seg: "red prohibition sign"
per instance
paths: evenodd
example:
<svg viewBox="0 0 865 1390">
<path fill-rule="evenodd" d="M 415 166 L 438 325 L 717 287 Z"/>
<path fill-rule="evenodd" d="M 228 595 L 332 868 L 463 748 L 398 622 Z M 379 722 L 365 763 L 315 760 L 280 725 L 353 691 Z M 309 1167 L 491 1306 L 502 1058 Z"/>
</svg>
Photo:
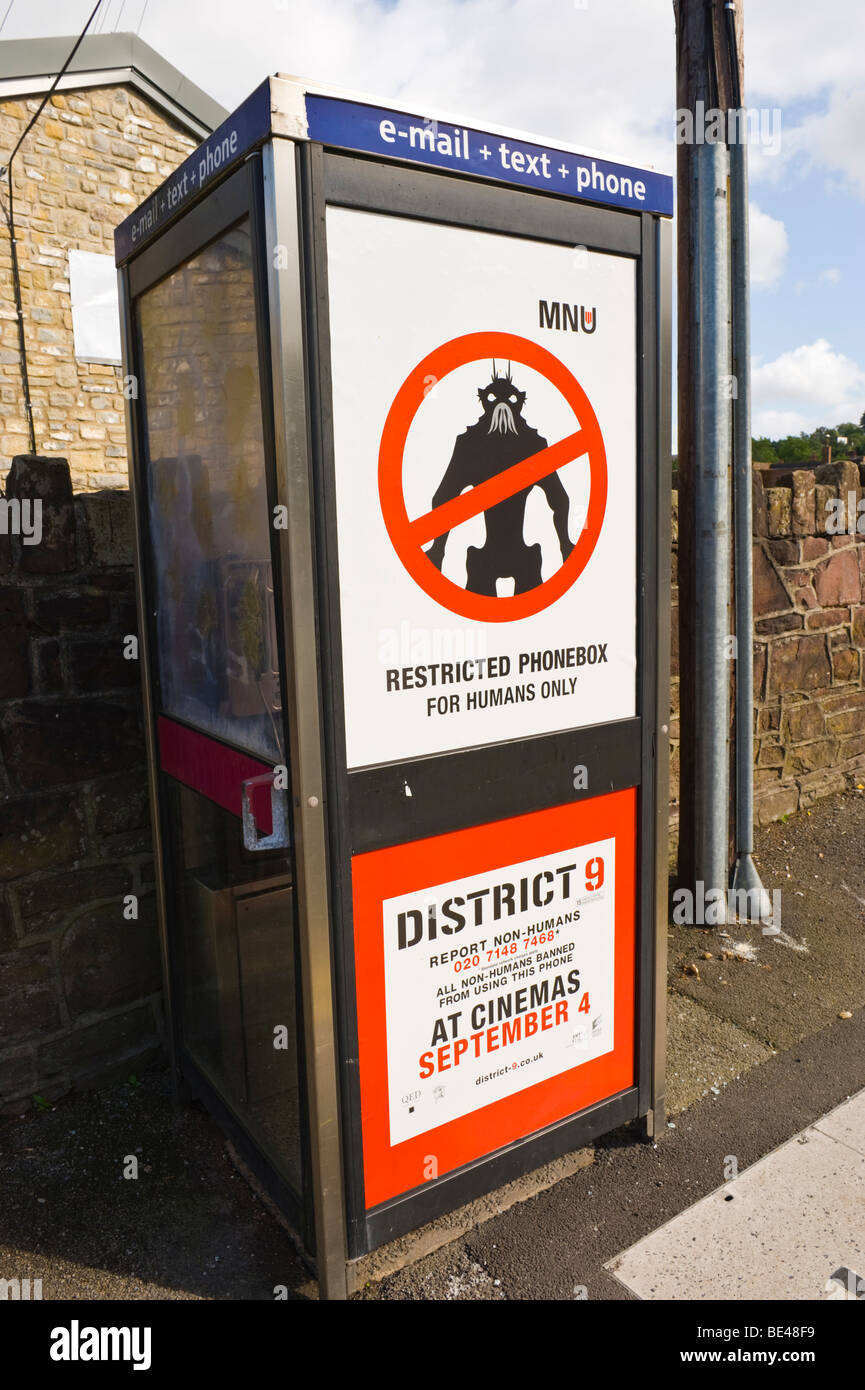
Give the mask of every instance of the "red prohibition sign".
<svg viewBox="0 0 865 1390">
<path fill-rule="evenodd" d="M 533 616 L 560 598 L 573 584 L 587 564 L 597 542 L 604 519 L 607 494 L 606 454 L 600 427 L 588 397 L 571 372 L 548 350 L 521 336 L 502 332 L 479 332 L 456 337 L 430 352 L 410 373 L 396 395 L 385 422 L 379 450 L 379 495 L 385 527 L 403 566 L 421 588 L 438 603 L 457 614 L 476 621 L 495 622 L 513 621 Z M 557 388 L 573 410 L 580 427 L 568 436 L 412 521 L 407 515 L 403 484 L 404 451 L 410 427 L 426 396 L 430 377 L 438 382 L 454 370 L 473 361 L 495 358 L 518 362 L 538 372 Z M 427 557 L 423 548 L 440 535 L 529 487 L 584 453 L 589 458 L 590 494 L 584 527 L 566 560 L 550 578 L 525 593 L 505 596 L 478 595 L 451 582 Z"/>
</svg>

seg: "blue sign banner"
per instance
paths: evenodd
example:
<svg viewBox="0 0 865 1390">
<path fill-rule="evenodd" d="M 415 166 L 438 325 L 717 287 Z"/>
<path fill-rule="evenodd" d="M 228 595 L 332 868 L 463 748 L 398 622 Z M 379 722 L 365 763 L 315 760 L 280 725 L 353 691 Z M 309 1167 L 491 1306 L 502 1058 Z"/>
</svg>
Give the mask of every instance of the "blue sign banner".
<svg viewBox="0 0 865 1390">
<path fill-rule="evenodd" d="M 247 152 L 269 134 L 271 126 L 270 80 L 266 80 L 194 151 L 154 193 L 115 229 L 115 260 L 118 265 L 154 235 L 189 202 L 213 181 L 224 175 L 228 167 L 240 161 Z"/>
<path fill-rule="evenodd" d="M 453 124 L 343 99 L 306 93 L 307 138 L 323 144 L 487 178 L 524 188 L 539 189 L 587 202 L 673 216 L 673 179 L 657 172 Z M 118 265 L 147 242 L 213 182 L 269 136 L 271 129 L 271 84 L 268 78 L 115 231 L 115 258 Z"/>
<path fill-rule="evenodd" d="M 539 189 L 588 202 L 673 216 L 673 179 L 669 175 L 536 144 L 430 118 L 425 118 L 336 98 L 307 94 L 306 105 L 309 139 L 313 141 L 496 180 L 526 188 Z"/>
</svg>

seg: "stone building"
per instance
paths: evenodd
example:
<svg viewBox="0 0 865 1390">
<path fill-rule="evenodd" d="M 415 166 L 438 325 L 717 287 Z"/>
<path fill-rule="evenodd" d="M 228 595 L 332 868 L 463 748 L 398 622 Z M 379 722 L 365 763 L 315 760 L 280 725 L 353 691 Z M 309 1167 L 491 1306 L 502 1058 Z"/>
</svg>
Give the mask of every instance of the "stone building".
<svg viewBox="0 0 865 1390">
<path fill-rule="evenodd" d="M 126 439 L 113 272 L 113 227 L 146 197 L 228 113 L 132 33 L 88 36 L 13 162 L 13 194 L 27 360 L 37 453 L 68 458 L 75 492 L 127 487 Z M 74 37 L 0 42 L 0 165 L 4 163 L 74 45 Z M 15 455 L 30 452 L 23 392 L 8 224 L 8 182 L 0 182 L 3 216 L 0 220 L 0 481 Z"/>
<path fill-rule="evenodd" d="M 123 657 L 136 623 L 124 420 L 112 231 L 224 117 L 222 109 L 133 35 L 88 37 L 13 161 L 13 192 L 27 362 L 38 458 L 31 458 L 23 391 L 8 225 L 8 179 L 0 180 L 0 470 L 5 500 L 38 499 L 44 511 L 41 542 L 32 546 L 0 526 L 0 1113 L 114 1075 L 125 1079 L 158 1053 L 162 1035 L 159 967 L 138 664 Z M 6 160 L 73 46 L 72 38 L 0 43 L 0 165 Z"/>
</svg>

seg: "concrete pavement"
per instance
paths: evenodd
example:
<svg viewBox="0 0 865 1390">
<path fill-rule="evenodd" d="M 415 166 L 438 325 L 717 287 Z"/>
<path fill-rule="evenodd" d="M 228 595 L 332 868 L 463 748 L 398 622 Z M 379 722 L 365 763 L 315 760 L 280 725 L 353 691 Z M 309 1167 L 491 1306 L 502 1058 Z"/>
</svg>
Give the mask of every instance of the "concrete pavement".
<svg viewBox="0 0 865 1390">
<path fill-rule="evenodd" d="M 806 1300 L 836 1298 L 843 1292 L 865 1299 L 865 1188 L 865 1094 L 863 1090 L 739 1174 L 735 1159 L 728 1159 L 726 1181 L 706 1197 L 609 1262 L 607 1268 L 638 1298 L 656 1300 Z"/>
</svg>

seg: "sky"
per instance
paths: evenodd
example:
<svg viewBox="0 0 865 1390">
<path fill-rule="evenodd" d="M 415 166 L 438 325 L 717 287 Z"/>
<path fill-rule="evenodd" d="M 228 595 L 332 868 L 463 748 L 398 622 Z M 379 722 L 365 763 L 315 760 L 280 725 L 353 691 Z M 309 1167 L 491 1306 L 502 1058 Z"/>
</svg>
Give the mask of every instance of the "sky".
<svg viewBox="0 0 865 1390">
<path fill-rule="evenodd" d="M 94 31 L 133 30 L 215 99 L 232 109 L 270 72 L 289 73 L 371 94 L 385 105 L 452 113 L 469 123 L 505 125 L 535 134 L 544 140 L 597 148 L 626 162 L 645 163 L 672 174 L 675 160 L 675 35 L 672 0 L 242 0 L 103 0 Z M 744 0 L 746 100 L 762 133 L 750 144 L 752 297 L 753 434 L 773 437 L 860 418 L 865 410 L 865 138 L 865 4 L 860 0 Z M 1 39 L 72 33 L 83 27 L 94 0 L 11 0 L 0 0 Z"/>
</svg>

